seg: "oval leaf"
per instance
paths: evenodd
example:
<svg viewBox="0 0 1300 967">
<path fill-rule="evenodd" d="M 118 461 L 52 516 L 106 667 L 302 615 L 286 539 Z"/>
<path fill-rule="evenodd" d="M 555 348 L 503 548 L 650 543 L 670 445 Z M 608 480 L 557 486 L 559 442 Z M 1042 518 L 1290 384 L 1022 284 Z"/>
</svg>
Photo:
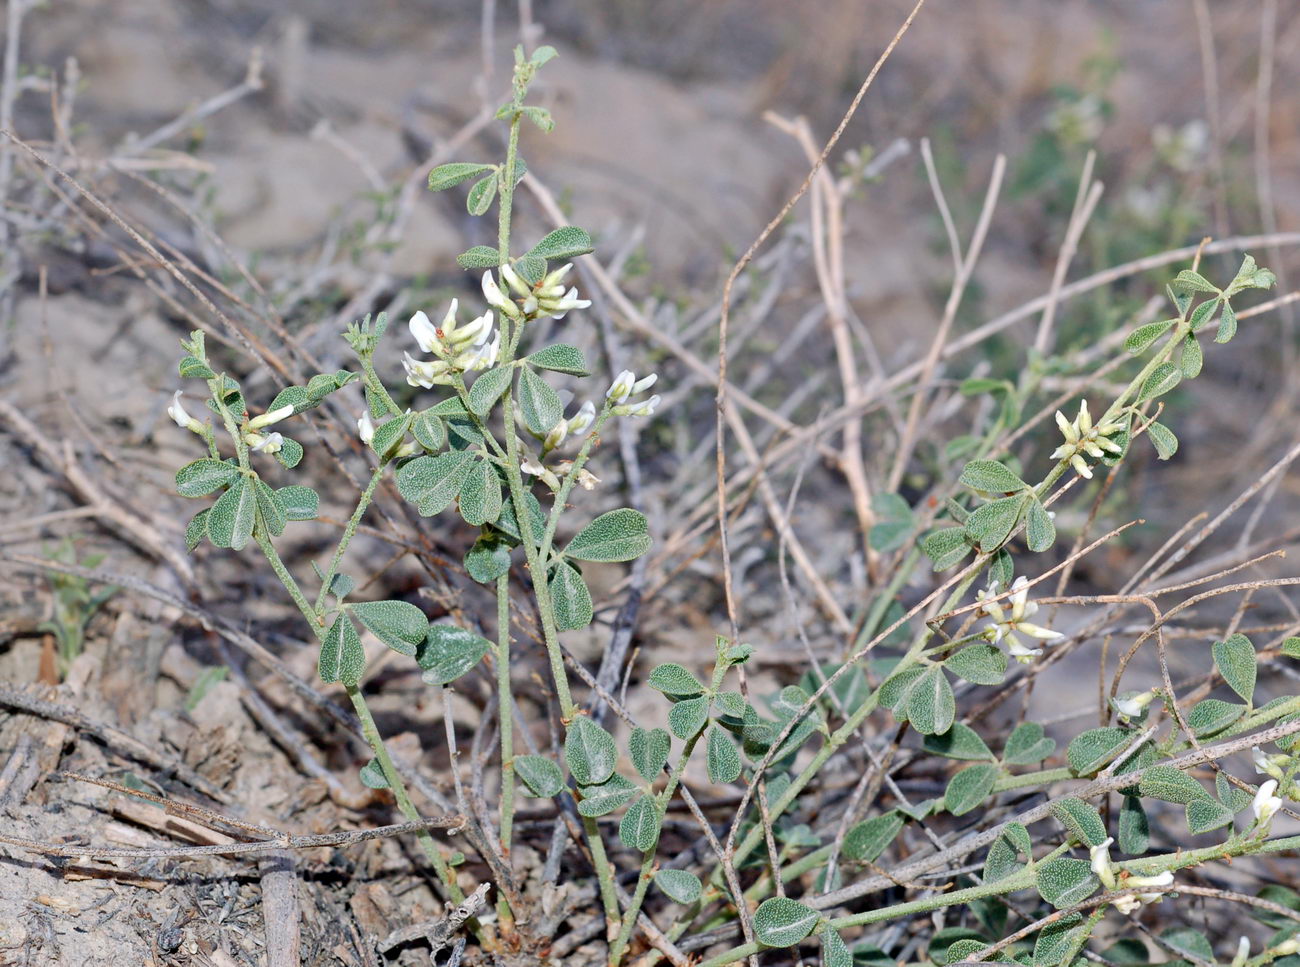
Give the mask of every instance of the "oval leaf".
<svg viewBox="0 0 1300 967">
<path fill-rule="evenodd" d="M 820 915 L 816 910 L 787 897 L 773 897 L 763 902 L 754 913 L 753 922 L 756 938 L 763 946 L 778 948 L 791 947 L 807 937 L 817 923 Z"/>
<path fill-rule="evenodd" d="M 465 629 L 447 624 L 434 624 L 428 626 L 426 638 L 417 653 L 417 663 L 422 670 L 422 680 L 429 684 L 444 686 L 464 675 L 477 665 L 492 646 L 486 639 Z"/>
<path fill-rule="evenodd" d="M 702 885 L 698 877 L 688 871 L 671 869 L 662 869 L 656 872 L 654 879 L 656 884 L 662 892 L 675 902 L 682 904 L 690 904 L 698 900 L 702 892 Z"/>
<path fill-rule="evenodd" d="M 210 458 L 204 458 L 188 464 L 179 469 L 175 476 L 176 489 L 181 496 L 192 498 L 205 496 L 233 483 L 239 476 L 238 468 L 222 461 Z"/>
<path fill-rule="evenodd" d="M 564 550 L 565 555 L 579 560 L 597 562 L 616 562 L 632 560 L 648 551 L 652 542 L 648 534 L 647 520 L 643 514 L 629 507 L 604 513 L 592 521 L 575 536 Z"/>
<path fill-rule="evenodd" d="M 407 656 L 414 657 L 418 646 L 425 641 L 429 631 L 429 623 L 422 611 L 411 603 L 394 600 L 386 600 L 349 605 L 348 610 L 355 616 L 390 649 Z"/>
<path fill-rule="evenodd" d="M 585 786 L 599 785 L 607 781 L 613 773 L 618 757 L 617 748 L 611 734 L 587 716 L 578 716 L 568 728 L 564 750 L 565 759 L 571 773 L 579 784 Z"/>
<path fill-rule="evenodd" d="M 619 839 L 630 849 L 648 853 L 658 844 L 661 820 L 656 803 L 652 796 L 644 795 L 633 803 L 624 815 L 619 825 Z"/>
<path fill-rule="evenodd" d="M 521 755 L 513 758 L 513 768 L 524 784 L 528 795 L 541 798 L 548 798 L 559 794 L 564 787 L 563 775 L 558 765 L 546 757 L 538 755 Z"/>
</svg>

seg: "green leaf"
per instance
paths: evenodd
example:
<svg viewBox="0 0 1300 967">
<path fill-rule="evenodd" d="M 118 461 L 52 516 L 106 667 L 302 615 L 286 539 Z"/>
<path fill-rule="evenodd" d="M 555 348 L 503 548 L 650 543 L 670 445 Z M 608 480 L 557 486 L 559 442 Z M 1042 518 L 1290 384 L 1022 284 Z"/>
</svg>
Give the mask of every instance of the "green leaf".
<svg viewBox="0 0 1300 967">
<path fill-rule="evenodd" d="M 1196 799 L 1186 805 L 1185 810 L 1189 831 L 1193 834 L 1201 834 L 1232 824 L 1234 814 L 1231 809 L 1208 797 L 1204 799 Z"/>
<path fill-rule="evenodd" d="M 885 554 L 905 545 L 912 532 L 914 525 L 914 519 L 911 509 L 905 500 L 895 493 L 880 493 L 873 496 L 871 502 L 872 509 L 876 516 L 877 522 L 871 529 L 868 536 L 870 546 L 875 550 Z"/>
<path fill-rule="evenodd" d="M 1120 850 L 1131 855 L 1140 855 L 1145 853 L 1149 846 L 1149 822 L 1140 798 L 1133 796 L 1125 796 L 1122 801 L 1118 819 L 1117 845 Z"/>
<path fill-rule="evenodd" d="M 959 483 L 976 490 L 997 493 L 1002 492 L 1011 493 L 1023 490 L 1029 485 L 999 462 L 988 460 L 975 460 L 967 463 L 959 479 Z"/>
<path fill-rule="evenodd" d="M 189 498 L 205 496 L 233 483 L 240 475 L 238 468 L 222 461 L 210 458 L 204 458 L 192 462 L 182 467 L 175 475 L 177 492 L 182 496 Z"/>
<path fill-rule="evenodd" d="M 909 694 L 907 710 L 908 718 L 913 727 L 922 734 L 942 734 L 950 729 L 955 716 L 955 698 L 950 684 L 941 667 L 929 667 L 913 686 Z"/>
<path fill-rule="evenodd" d="M 654 880 L 659 889 L 672 900 L 680 904 L 691 904 L 697 901 L 702 893 L 702 885 L 698 877 L 688 871 L 673 869 L 661 869 L 655 873 Z"/>
<path fill-rule="evenodd" d="M 439 191 L 447 189 L 484 172 L 493 170 L 495 166 L 488 164 L 462 163 L 449 163 L 434 168 L 430 173 L 428 179 L 428 189 L 435 191 Z"/>
<path fill-rule="evenodd" d="M 1135 733 L 1124 729 L 1109 727 L 1086 731 L 1071 741 L 1066 752 L 1067 761 L 1071 769 L 1078 775 L 1090 775 L 1099 770 L 1121 752 L 1132 739 Z"/>
<path fill-rule="evenodd" d="M 1054 523 L 1049 514 L 1039 499 L 1035 496 L 1030 499 L 1028 510 L 1026 528 L 1026 542 L 1029 550 L 1033 552 L 1042 552 L 1047 550 L 1055 543 L 1056 533 Z"/>
<path fill-rule="evenodd" d="M 1215 959 L 1212 946 L 1204 934 L 1191 928 L 1178 927 L 1165 930 L 1160 936 L 1160 940 L 1179 953 L 1203 962 L 1215 963 Z"/>
<path fill-rule="evenodd" d="M 753 924 L 757 941 L 764 946 L 774 948 L 787 948 L 795 945 L 808 936 L 821 916 L 816 910 L 787 897 L 773 897 L 764 901 L 754 913 Z"/>
<path fill-rule="evenodd" d="M 1151 323 L 1142 326 L 1133 331 L 1125 340 L 1124 348 L 1129 354 L 1138 355 L 1144 352 L 1167 331 L 1179 321 L 1176 319 L 1169 319 Z"/>
<path fill-rule="evenodd" d="M 668 719 L 670 731 L 682 740 L 688 740 L 697 735 L 707 722 L 710 702 L 706 695 L 695 698 L 686 699 L 676 703 L 669 711 Z"/>
<path fill-rule="evenodd" d="M 520 114 L 529 120 L 542 131 L 548 133 L 554 129 L 554 122 L 549 111 L 537 106 L 526 105 L 520 108 Z"/>
<path fill-rule="evenodd" d="M 1197 272 L 1190 270 L 1182 270 L 1170 284 L 1175 288 L 1185 291 L 1212 293 L 1217 294 L 1220 290 Z"/>
<path fill-rule="evenodd" d="M 715 726 L 709 730 L 707 741 L 707 769 L 710 780 L 716 784 L 729 784 L 734 782 L 740 777 L 742 765 L 739 753 L 732 739 L 721 729 Z"/>
<path fill-rule="evenodd" d="M 1293 889 L 1277 884 L 1268 884 L 1259 889 L 1256 895 L 1261 899 L 1277 904 L 1292 911 L 1300 912 L 1300 895 Z M 1252 907 L 1250 913 L 1251 917 L 1277 929 L 1294 926 L 1295 921 L 1291 918 L 1261 907 Z"/>
<path fill-rule="evenodd" d="M 531 369 L 525 366 L 521 371 L 518 394 L 519 405 L 526 425 L 531 432 L 540 437 L 544 437 L 559 421 L 563 415 L 563 406 L 556 391 Z"/>
<path fill-rule="evenodd" d="M 645 516 L 636 510 L 624 508 L 605 513 L 594 519 L 571 540 L 563 552 L 565 556 L 579 560 L 597 562 L 616 562 L 632 560 L 646 553 L 652 544 Z"/>
<path fill-rule="evenodd" d="M 1188 321 L 1190 329 L 1194 333 L 1208 325 L 1212 320 L 1213 315 L 1219 306 L 1219 299 L 1210 299 L 1199 304 L 1192 313 Z"/>
<path fill-rule="evenodd" d="M 499 249 L 480 245 L 473 247 L 457 256 L 456 260 L 464 269 L 485 269 L 498 267 L 501 263 Z"/>
<path fill-rule="evenodd" d="M 394 600 L 385 600 L 349 605 L 346 609 L 388 647 L 398 653 L 411 657 L 416 655 L 417 647 L 425 641 L 429 631 L 429 622 L 421 610 L 412 603 Z"/>
<path fill-rule="evenodd" d="M 365 654 L 358 634 L 350 619 L 345 615 L 340 615 L 329 628 L 319 653 L 318 670 L 321 681 L 328 683 L 339 682 L 347 686 L 353 686 L 357 684 L 365 667 Z"/>
<path fill-rule="evenodd" d="M 496 536 L 483 536 L 478 539 L 465 554 L 463 562 L 467 572 L 475 582 L 487 584 L 495 582 L 498 578 L 508 573 L 510 568 L 510 547 Z"/>
<path fill-rule="evenodd" d="M 1042 725 L 1035 722 L 1024 722 L 1016 727 L 1007 740 L 1003 754 L 1004 763 L 1019 765 L 1034 765 L 1051 756 L 1056 747 L 1056 740 L 1046 737 Z"/>
<path fill-rule="evenodd" d="M 1177 436 L 1161 423 L 1153 421 L 1148 425 L 1147 430 L 1149 436 L 1160 460 L 1168 460 L 1176 453 L 1179 443 Z"/>
<path fill-rule="evenodd" d="M 531 493 L 525 493 L 524 500 L 532 536 L 536 544 L 545 532 L 546 518 L 536 497 Z M 494 526 L 515 542 L 522 542 L 522 536 L 515 515 L 515 507 L 512 499 L 504 502 L 501 514 Z"/>
<path fill-rule="evenodd" d="M 1021 865 L 1018 859 L 1017 849 L 1004 835 L 1000 835 L 991 845 L 986 856 L 982 877 L 985 883 L 993 883 L 1018 871 Z"/>
<path fill-rule="evenodd" d="M 1208 737 L 1222 731 L 1242 716 L 1246 710 L 1246 705 L 1231 703 L 1216 699 L 1206 699 L 1196 704 L 1186 715 L 1187 724 L 1198 738 Z"/>
<path fill-rule="evenodd" d="M 554 344 L 531 354 L 526 357 L 526 362 L 539 369 L 548 370 L 576 376 L 590 376 L 582 350 L 574 346 L 565 344 Z"/>
<path fill-rule="evenodd" d="M 434 456 L 422 456 L 405 463 L 396 474 L 399 493 L 407 500 L 415 504 L 420 515 L 428 517 L 441 513 L 449 506 L 459 493 L 465 478 L 471 470 L 475 458 L 473 454 L 463 451 L 451 451 Z"/>
<path fill-rule="evenodd" d="M 630 758 L 639 775 L 647 782 L 653 782 L 659 776 L 667 762 L 670 754 L 671 740 L 668 732 L 661 728 L 647 729 L 636 727 L 629 738 L 628 750 Z"/>
<path fill-rule="evenodd" d="M 1076 946 L 1081 932 L 1084 928 L 1082 914 L 1073 913 L 1043 927 L 1036 938 L 1032 957 L 1032 967 L 1058 967 Z"/>
<path fill-rule="evenodd" d="M 206 523 L 209 538 L 215 546 L 242 550 L 252 535 L 255 519 L 256 501 L 255 490 L 248 478 L 240 477 L 210 508 Z"/>
<path fill-rule="evenodd" d="M 963 961 L 991 944 L 972 928 L 960 927 L 950 927 L 936 933 L 931 942 L 930 947 L 933 962 L 941 967 Z M 949 943 L 950 937 L 961 935 L 955 942 Z M 941 953 L 935 952 L 941 949 Z"/>
<path fill-rule="evenodd" d="M 1183 350 L 1180 360 L 1180 365 L 1184 378 L 1192 379 L 1199 375 L 1203 366 L 1203 353 L 1195 336 L 1189 332 L 1183 343 Z"/>
<path fill-rule="evenodd" d="M 468 398 L 470 409 L 479 416 L 484 416 L 495 404 L 510 386 L 515 366 L 507 364 L 488 369 L 480 375 L 469 389 Z"/>
<path fill-rule="evenodd" d="M 928 735 L 923 738 L 923 749 L 944 757 L 962 760 L 995 760 L 993 754 L 981 737 L 971 728 L 959 722 L 954 722 L 951 728 L 942 735 Z"/>
<path fill-rule="evenodd" d="M 617 763 L 618 753 L 613 737 L 601 726 L 587 716 L 578 716 L 570 725 L 567 731 L 564 749 L 565 760 L 574 779 L 582 786 L 600 785 L 607 781 L 613 773 Z"/>
<path fill-rule="evenodd" d="M 1155 765 L 1145 771 L 1139 783 L 1139 791 L 1142 796 L 1185 805 L 1199 799 L 1208 799 L 1209 795 L 1200 783 L 1175 767 L 1163 765 Z"/>
<path fill-rule="evenodd" d="M 1300 637 L 1288 637 L 1280 644 L 1280 653 L 1287 657 L 1296 658 L 1300 659 Z"/>
<path fill-rule="evenodd" d="M 281 449 L 274 454 L 277 461 L 287 469 L 292 469 L 299 464 L 304 454 L 302 446 L 295 440 L 285 437 L 282 442 Z"/>
<path fill-rule="evenodd" d="M 423 447 L 431 452 L 437 452 L 445 446 L 447 439 L 446 427 L 442 419 L 426 410 L 415 415 L 411 425 L 411 431 L 418 443 Z"/>
<path fill-rule="evenodd" d="M 1039 865 L 1037 873 L 1036 887 L 1043 899 L 1059 909 L 1077 904 L 1094 893 L 1101 883 L 1092 872 L 1088 861 L 1064 857 L 1057 857 Z"/>
<path fill-rule="evenodd" d="M 896 838 L 904 825 L 904 819 L 897 811 L 891 811 L 854 825 L 846 834 L 842 846 L 842 852 L 846 859 L 864 862 L 874 862 Z"/>
<path fill-rule="evenodd" d="M 577 630 L 590 624 L 594 616 L 594 612 L 591 595 L 581 575 L 571 564 L 561 561 L 551 574 L 550 588 L 557 627 L 560 630 Z"/>
<path fill-rule="evenodd" d="M 919 665 L 912 665 L 888 678 L 882 685 L 879 692 L 879 701 L 882 706 L 898 712 L 900 706 L 905 706 L 911 688 L 921 676 L 925 669 Z"/>
<path fill-rule="evenodd" d="M 981 506 L 971 513 L 965 525 L 966 532 L 978 544 L 981 551 L 989 553 L 1001 546 L 1007 539 L 1019 521 L 1024 510 L 1026 501 L 1024 495 L 1017 495 L 992 501 Z"/>
<path fill-rule="evenodd" d="M 1051 807 L 1052 814 L 1067 830 L 1074 839 L 1085 846 L 1097 846 L 1107 838 L 1105 827 L 1097 810 L 1081 799 L 1072 796 L 1063 798 L 1053 803 Z"/>
<path fill-rule="evenodd" d="M 430 624 L 426 637 L 417 654 L 417 663 L 422 670 L 422 680 L 428 684 L 444 686 L 459 678 L 474 668 L 492 647 L 488 640 L 466 629 L 447 624 Z"/>
<path fill-rule="evenodd" d="M 1228 291 L 1231 295 L 1247 288 L 1269 289 L 1276 283 L 1276 276 L 1270 269 L 1258 267 L 1254 258 L 1248 254 L 1243 257 L 1243 262 L 1236 275 L 1229 285 Z"/>
<path fill-rule="evenodd" d="M 216 375 L 203 361 L 191 355 L 187 355 L 181 359 L 178 365 L 179 375 L 183 378 L 213 379 Z"/>
<path fill-rule="evenodd" d="M 185 538 L 187 550 L 192 551 L 199 545 L 206 534 L 206 520 L 211 508 L 205 508 L 197 513 L 189 522 L 186 529 Z"/>
<path fill-rule="evenodd" d="M 474 527 L 495 522 L 501 514 L 503 503 L 501 482 L 496 468 L 488 460 L 475 458 L 465 475 L 459 495 L 459 510 L 463 519 Z"/>
<path fill-rule="evenodd" d="M 318 513 L 319 503 L 319 496 L 311 487 L 292 485 L 277 489 L 276 493 L 289 521 L 301 521 L 315 519 Z"/>
<path fill-rule="evenodd" d="M 329 592 L 336 600 L 341 601 L 348 596 L 355 587 L 355 581 L 349 576 L 342 573 L 336 573 L 331 580 Z"/>
<path fill-rule="evenodd" d="M 375 429 L 370 445 L 371 449 L 382 459 L 389 456 L 403 441 L 414 420 L 414 416 L 408 413 L 385 421 Z"/>
<path fill-rule="evenodd" d="M 624 815 L 619 826 L 619 838 L 626 847 L 645 853 L 657 846 L 662 820 L 653 797 L 644 795 L 632 804 Z"/>
<path fill-rule="evenodd" d="M 282 534 L 287 522 L 287 512 L 276 491 L 259 478 L 254 478 L 252 482 L 258 515 L 266 530 L 273 536 L 278 536 Z"/>
<path fill-rule="evenodd" d="M 950 527 L 931 532 L 923 540 L 922 549 L 933 562 L 933 570 L 937 572 L 951 567 L 966 557 L 972 551 L 972 545 L 967 539 L 965 527 Z"/>
<path fill-rule="evenodd" d="M 467 210 L 471 216 L 482 216 L 489 210 L 496 195 L 498 177 L 497 172 L 493 171 L 474 183 L 467 196 Z"/>
<path fill-rule="evenodd" d="M 594 251 L 594 244 L 589 234 L 584 230 L 571 226 L 567 226 L 552 231 L 528 251 L 528 255 L 554 261 L 568 259 Z"/>
<path fill-rule="evenodd" d="M 535 286 L 542 281 L 547 269 L 547 264 L 544 259 L 532 256 L 524 255 L 515 260 L 515 268 L 518 275 L 530 284 Z"/>
<path fill-rule="evenodd" d="M 606 815 L 624 805 L 637 794 L 638 788 L 634 783 L 616 773 L 603 784 L 592 786 L 582 787 L 582 799 L 578 804 L 578 811 L 583 817 L 594 818 Z"/>
<path fill-rule="evenodd" d="M 1001 587 L 1008 588 L 1012 585 L 1014 578 L 1014 561 L 1011 554 L 1005 547 L 995 552 L 988 565 L 988 573 L 991 581 L 996 581 Z"/>
<path fill-rule="evenodd" d="M 1215 339 L 1215 343 L 1222 344 L 1229 342 L 1235 335 L 1237 331 L 1237 314 L 1229 302 L 1223 302 L 1223 309 Z"/>
<path fill-rule="evenodd" d="M 371 789 L 384 789 L 389 788 L 389 784 L 377 759 L 372 757 L 359 771 L 359 777 L 362 784 Z"/>
<path fill-rule="evenodd" d="M 855 961 L 854 953 L 850 950 L 841 936 L 835 929 L 828 926 L 821 932 L 823 967 L 854 967 Z M 861 950 L 861 945 L 856 949 Z"/>
<path fill-rule="evenodd" d="M 674 663 L 664 663 L 653 669 L 647 679 L 646 684 L 666 695 L 674 697 L 691 697 L 703 694 L 706 688 L 684 666 Z"/>
<path fill-rule="evenodd" d="M 1244 634 L 1236 633 L 1225 640 L 1214 644 L 1213 651 L 1215 665 L 1227 684 L 1246 702 L 1252 702 L 1257 676 L 1257 665 L 1256 654 L 1253 644 Z"/>
<path fill-rule="evenodd" d="M 999 772 L 998 767 L 992 764 L 977 764 L 965 768 L 954 775 L 947 785 L 944 796 L 945 806 L 952 815 L 959 816 L 970 812 L 982 804 L 990 794 Z"/>
<path fill-rule="evenodd" d="M 1182 374 L 1178 367 L 1171 363 L 1167 362 L 1158 365 L 1145 379 L 1138 393 L 1137 402 L 1144 402 L 1158 397 L 1168 392 L 1178 385 L 1182 378 Z"/>
<path fill-rule="evenodd" d="M 512 761 L 515 774 L 523 781 L 527 795 L 540 798 L 548 798 L 559 794 L 564 788 L 563 774 L 558 765 L 546 757 L 538 755 L 520 755 L 514 757 Z"/>
<path fill-rule="evenodd" d="M 984 685 L 996 685 L 1003 681 L 1008 665 L 1007 655 L 995 646 L 985 643 L 978 643 L 966 647 L 947 658 L 943 663 L 944 667 L 966 681 Z"/>
</svg>

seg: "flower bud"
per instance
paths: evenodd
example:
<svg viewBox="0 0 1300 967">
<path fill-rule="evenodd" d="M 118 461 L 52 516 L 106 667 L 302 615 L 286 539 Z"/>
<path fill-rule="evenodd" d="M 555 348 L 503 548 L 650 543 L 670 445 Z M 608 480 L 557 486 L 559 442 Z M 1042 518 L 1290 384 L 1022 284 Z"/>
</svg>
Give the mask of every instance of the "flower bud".
<svg viewBox="0 0 1300 967">
<path fill-rule="evenodd" d="M 369 446 L 373 440 L 375 429 L 369 410 L 367 408 L 357 420 L 358 435 L 362 443 Z"/>
<path fill-rule="evenodd" d="M 1278 786 L 1278 781 L 1274 779 L 1269 779 L 1260 786 L 1252 802 L 1252 808 L 1257 824 L 1262 827 L 1267 826 L 1270 822 L 1273 816 L 1282 807 L 1282 800 L 1274 794 Z"/>
<path fill-rule="evenodd" d="M 630 370 L 623 370 L 616 377 L 606 394 L 607 399 L 615 403 L 622 403 L 630 396 L 635 380 L 635 376 Z"/>
<path fill-rule="evenodd" d="M 254 418 L 247 425 L 248 430 L 256 430 L 274 424 L 294 414 L 294 405 L 287 404 L 283 406 Z"/>
<path fill-rule="evenodd" d="M 582 405 L 574 416 L 567 421 L 567 433 L 571 435 L 581 434 L 594 422 L 595 410 L 593 403 L 588 399 Z"/>
<path fill-rule="evenodd" d="M 410 331 L 421 351 L 428 353 L 438 352 L 440 342 L 437 330 L 423 311 L 417 311 L 410 319 L 408 325 Z M 453 321 L 457 305 L 457 301 L 453 298 L 448 315 Z"/>
<path fill-rule="evenodd" d="M 482 290 L 487 303 L 512 318 L 517 319 L 521 317 L 521 312 L 518 306 L 503 294 L 496 281 L 490 269 L 484 273 L 482 280 Z"/>
<path fill-rule="evenodd" d="M 202 424 L 191 416 L 184 408 L 181 401 L 183 393 L 179 390 L 174 393 L 171 404 L 167 408 L 166 413 L 180 428 L 190 430 L 197 433 L 202 432 Z"/>
</svg>

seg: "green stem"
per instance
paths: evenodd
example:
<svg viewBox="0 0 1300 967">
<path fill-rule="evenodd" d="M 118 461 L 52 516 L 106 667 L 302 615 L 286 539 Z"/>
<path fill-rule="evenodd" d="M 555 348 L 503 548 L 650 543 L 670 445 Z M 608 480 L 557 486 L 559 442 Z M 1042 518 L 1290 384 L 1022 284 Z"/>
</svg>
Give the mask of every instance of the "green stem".
<svg viewBox="0 0 1300 967">
<path fill-rule="evenodd" d="M 371 392 L 385 407 L 393 416 L 401 416 L 404 412 L 400 406 L 395 402 L 378 376 L 374 368 L 371 356 L 367 354 L 361 356 L 364 384 Z"/>
<path fill-rule="evenodd" d="M 324 575 L 321 587 L 313 610 L 316 623 L 320 624 L 325 603 L 330 587 L 348 547 L 358 528 L 361 520 L 371 501 L 384 472 L 387 467 L 387 461 L 381 461 L 373 472 L 366 488 L 362 494 L 331 559 L 329 566 Z"/>
<path fill-rule="evenodd" d="M 345 683 L 345 688 L 361 722 L 363 734 L 378 762 L 403 816 L 410 822 L 420 822 L 422 818 L 410 798 L 403 780 L 394 766 L 383 739 L 373 719 L 359 685 Z M 275 573 L 308 622 L 319 641 L 324 639 L 324 631 L 319 617 L 284 564 L 273 544 L 259 523 L 255 530 L 255 538 Z M 454 903 L 461 903 L 465 899 L 452 872 L 427 829 L 420 829 L 414 835 Z"/>
<path fill-rule="evenodd" d="M 502 766 L 500 814 L 500 838 L 503 856 L 508 862 L 511 846 L 515 791 L 515 779 L 513 761 L 513 703 L 510 678 L 509 576 L 508 572 L 498 577 L 496 586 L 498 630 L 497 664 L 498 708 L 500 739 L 500 753 Z"/>
</svg>

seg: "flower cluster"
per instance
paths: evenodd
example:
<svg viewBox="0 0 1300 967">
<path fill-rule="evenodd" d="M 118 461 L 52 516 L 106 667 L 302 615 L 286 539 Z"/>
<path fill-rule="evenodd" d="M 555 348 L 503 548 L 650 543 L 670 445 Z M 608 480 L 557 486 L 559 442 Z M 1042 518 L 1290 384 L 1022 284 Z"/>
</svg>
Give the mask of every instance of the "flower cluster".
<svg viewBox="0 0 1300 967">
<path fill-rule="evenodd" d="M 1022 663 L 1028 663 L 1043 652 L 1041 648 L 1033 649 L 1026 647 L 1017 635 L 1022 634 L 1041 641 L 1053 641 L 1061 639 L 1065 635 L 1031 623 L 1027 619 L 1037 613 L 1038 605 L 1028 600 L 1028 585 L 1024 576 L 1019 576 L 1011 586 L 1012 593 L 1007 603 L 1010 607 L 1004 608 L 1002 602 L 990 600 L 998 596 L 998 582 L 994 581 L 987 590 L 978 592 L 977 598 L 984 603 L 981 610 L 991 618 L 992 623 L 985 631 L 986 637 L 993 643 L 1007 642 L 1009 655 Z"/>
<path fill-rule="evenodd" d="M 434 326 L 423 311 L 417 311 L 409 321 L 409 328 L 421 351 L 432 354 L 437 358 L 430 360 L 418 360 L 404 352 L 403 364 L 409 385 L 430 388 L 436 385 L 454 385 L 454 373 L 486 369 L 495 364 L 499 356 L 501 333 L 493 327 L 494 313 L 490 310 L 461 326 L 457 320 L 458 300 L 453 299 L 440 325 Z"/>
<path fill-rule="evenodd" d="M 657 374 L 653 373 L 639 380 L 630 370 L 623 370 L 616 377 L 606 394 L 607 400 L 614 405 L 612 411 L 615 415 L 634 416 L 648 416 L 653 414 L 662 399 L 657 393 L 646 399 L 632 403 L 626 402 L 630 397 L 641 393 L 653 386 L 657 380 Z"/>
<path fill-rule="evenodd" d="M 485 272 L 482 281 L 483 294 L 489 304 L 514 320 L 525 321 L 548 317 L 560 320 L 571 310 L 589 307 L 591 301 L 578 298 L 576 287 L 565 288 L 563 281 L 573 266 L 571 262 L 549 273 L 534 285 L 529 284 L 508 264 L 501 266 L 500 275 L 516 298 L 512 299 L 504 293 L 490 271 Z"/>
<path fill-rule="evenodd" d="M 1120 445 L 1106 438 L 1123 430 L 1123 424 L 1109 421 L 1094 426 L 1085 400 L 1081 400 L 1078 416 L 1071 422 L 1058 410 L 1055 415 L 1056 421 L 1066 441 L 1051 454 L 1052 459 L 1067 459 L 1080 476 L 1091 480 L 1092 471 L 1085 459 L 1085 455 L 1097 459 L 1103 458 L 1107 453 L 1119 456 L 1123 451 Z"/>
</svg>

